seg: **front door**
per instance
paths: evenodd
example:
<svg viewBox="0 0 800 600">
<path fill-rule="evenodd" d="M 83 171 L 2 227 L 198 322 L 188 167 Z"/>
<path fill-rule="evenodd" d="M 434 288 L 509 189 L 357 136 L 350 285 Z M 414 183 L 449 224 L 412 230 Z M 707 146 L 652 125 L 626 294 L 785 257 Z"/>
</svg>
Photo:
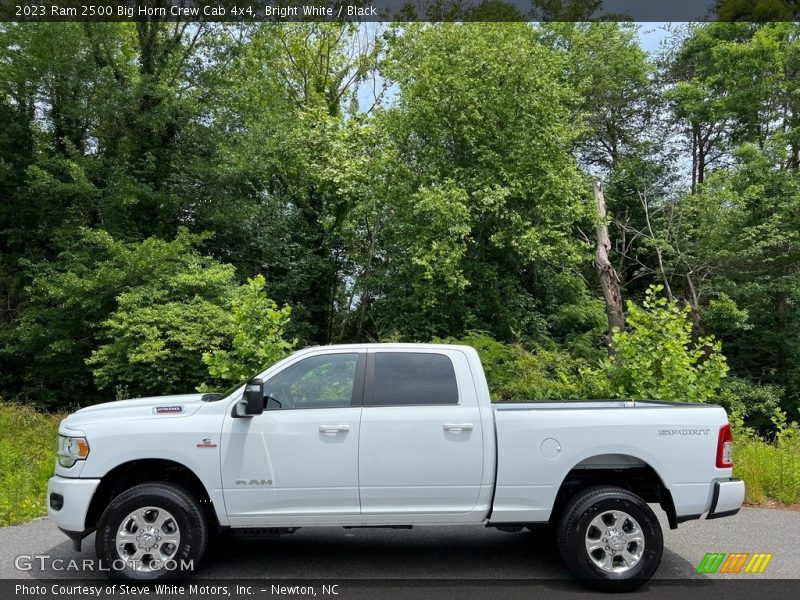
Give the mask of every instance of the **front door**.
<svg viewBox="0 0 800 600">
<path fill-rule="evenodd" d="M 226 417 L 222 438 L 222 477 L 225 505 L 232 525 L 247 526 L 302 524 L 307 520 L 317 521 L 344 515 L 358 515 L 360 511 L 358 485 L 358 448 L 365 355 L 351 351 L 320 354 L 291 363 L 265 382 L 265 412 L 252 418 Z"/>
</svg>

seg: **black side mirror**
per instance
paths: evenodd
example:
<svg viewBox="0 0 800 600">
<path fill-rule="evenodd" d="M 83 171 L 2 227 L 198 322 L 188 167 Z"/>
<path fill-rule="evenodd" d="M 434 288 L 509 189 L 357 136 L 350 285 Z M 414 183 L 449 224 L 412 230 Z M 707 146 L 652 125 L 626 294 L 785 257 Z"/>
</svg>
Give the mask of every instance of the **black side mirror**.
<svg viewBox="0 0 800 600">
<path fill-rule="evenodd" d="M 263 380 L 255 378 L 247 382 L 244 392 L 245 416 L 253 416 L 262 414 L 264 407 L 264 397 Z"/>
</svg>

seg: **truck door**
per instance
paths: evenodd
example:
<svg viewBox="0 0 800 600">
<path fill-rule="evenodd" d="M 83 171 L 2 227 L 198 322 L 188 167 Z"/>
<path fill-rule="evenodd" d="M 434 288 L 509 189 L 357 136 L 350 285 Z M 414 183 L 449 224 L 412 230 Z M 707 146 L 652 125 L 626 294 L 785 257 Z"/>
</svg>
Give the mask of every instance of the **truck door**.
<svg viewBox="0 0 800 600">
<path fill-rule="evenodd" d="M 378 522 L 386 515 L 426 515 L 467 514 L 474 510 L 481 489 L 484 453 L 482 423 L 474 385 L 463 354 L 455 350 L 413 348 L 408 350 L 388 349 L 370 349 L 367 362 L 367 379 L 360 432 L 359 470 L 361 508 L 367 522 Z"/>
<path fill-rule="evenodd" d="M 352 350 L 328 352 L 298 359 L 265 381 L 265 412 L 251 418 L 226 417 L 222 438 L 222 478 L 225 503 L 232 525 L 246 526 L 314 522 L 324 522 L 326 517 L 333 520 L 344 515 L 358 515 L 360 511 L 358 488 L 358 444 L 366 355 Z"/>
</svg>

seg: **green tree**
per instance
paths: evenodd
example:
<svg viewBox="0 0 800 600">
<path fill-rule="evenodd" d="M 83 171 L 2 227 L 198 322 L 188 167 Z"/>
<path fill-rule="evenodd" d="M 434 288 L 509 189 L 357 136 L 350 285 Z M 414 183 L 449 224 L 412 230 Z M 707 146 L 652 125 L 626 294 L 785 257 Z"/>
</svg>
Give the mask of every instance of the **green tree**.
<svg viewBox="0 0 800 600">
<path fill-rule="evenodd" d="M 650 286 L 641 307 L 631 301 L 627 301 L 628 330 L 615 333 L 614 339 L 617 355 L 604 361 L 602 368 L 606 371 L 614 393 L 620 397 L 640 399 L 671 400 L 701 402 L 715 398 L 728 371 L 728 367 L 719 342 L 710 337 L 704 337 L 694 341 L 692 337 L 692 324 L 687 315 L 690 308 L 660 296 L 663 286 Z"/>
<path fill-rule="evenodd" d="M 735 153 L 736 165 L 711 177 L 702 193 L 695 199 L 694 220 L 701 242 L 695 250 L 710 266 L 714 275 L 709 288 L 719 298 L 715 305 L 709 304 L 707 311 L 720 328 L 731 363 L 739 373 L 759 382 L 777 384 L 785 389 L 784 408 L 788 410 L 797 404 L 800 390 L 796 382 L 800 366 L 800 314 L 797 301 L 800 296 L 800 275 L 796 267 L 800 262 L 800 178 L 797 171 L 785 167 L 789 151 L 782 135 L 769 139 L 764 149 L 745 144 Z M 716 318 L 725 304 L 732 305 L 747 316 L 732 312 L 734 321 Z"/>
<path fill-rule="evenodd" d="M 54 261 L 26 265 L 33 278 L 27 289 L 27 301 L 14 329 L 4 334 L 2 348 L 4 386 L 11 386 L 37 405 L 47 407 L 69 404 L 89 404 L 121 394 L 134 395 L 188 391 L 207 378 L 201 354 L 220 346 L 230 331 L 229 305 L 237 288 L 232 267 L 199 254 L 195 248 L 201 239 L 182 230 L 172 242 L 153 238 L 138 243 L 117 241 L 104 231 L 83 230 L 78 238 L 65 242 L 65 248 Z"/>
<path fill-rule="evenodd" d="M 202 359 L 206 366 L 211 377 L 227 383 L 241 381 L 282 358 L 296 345 L 297 340 L 285 340 L 285 329 L 290 319 L 291 307 L 285 306 L 279 309 L 276 303 L 267 296 L 265 289 L 265 278 L 261 275 L 248 279 L 233 299 L 230 314 L 231 327 L 233 331 L 232 338 L 226 345 L 229 349 L 219 348 L 203 354 Z"/>
<path fill-rule="evenodd" d="M 364 118 L 358 115 L 357 88 L 376 66 L 380 43 L 350 23 L 295 23 L 280 27 L 261 25 L 248 32 L 248 42 L 240 48 L 224 81 L 227 102 L 215 115 L 214 134 L 219 136 L 225 167 L 212 169 L 215 179 L 209 187 L 213 197 L 226 198 L 198 214 L 198 225 L 225 234 L 212 242 L 215 253 L 230 253 L 243 275 L 265 273 L 270 292 L 279 302 L 293 306 L 292 334 L 312 343 L 327 343 L 336 337 L 337 312 L 349 263 L 344 247 L 348 218 L 357 206 L 349 179 L 362 164 L 364 144 L 358 140 Z"/>
<path fill-rule="evenodd" d="M 388 135 L 386 152 L 397 157 L 406 168 L 391 181 L 397 190 L 386 197 L 388 215 L 375 254 L 375 298 L 368 315 L 367 335 L 397 334 L 422 341 L 433 335 L 458 334 L 469 328 L 486 330 L 499 339 L 547 338 L 546 314 L 559 273 L 586 261 L 588 248 L 574 237 L 576 224 L 588 221 L 588 204 L 571 148 L 577 134 L 569 109 L 575 99 L 565 79 L 563 58 L 540 40 L 537 30 L 527 24 L 468 24 L 406 25 L 392 37 L 383 73 L 399 90 L 396 104 L 382 116 Z"/>
<path fill-rule="evenodd" d="M 637 154 L 639 147 L 648 136 L 648 129 L 655 119 L 657 97 L 651 79 L 654 67 L 637 40 L 638 24 L 592 22 L 594 23 L 550 23 L 543 26 L 543 39 L 564 55 L 570 83 L 577 93 L 575 110 L 580 116 L 581 134 L 577 142 L 577 149 L 585 163 L 613 171 L 621 160 Z"/>
</svg>

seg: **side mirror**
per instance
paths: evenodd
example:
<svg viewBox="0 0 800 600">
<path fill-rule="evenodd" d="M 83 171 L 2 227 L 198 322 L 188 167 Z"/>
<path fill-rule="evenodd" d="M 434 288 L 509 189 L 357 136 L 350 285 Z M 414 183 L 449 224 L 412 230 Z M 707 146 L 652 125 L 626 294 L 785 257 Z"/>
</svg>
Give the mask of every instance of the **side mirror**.
<svg viewBox="0 0 800 600">
<path fill-rule="evenodd" d="M 248 381 L 245 388 L 243 397 L 244 403 L 244 416 L 253 416 L 262 414 L 264 407 L 264 397 L 263 380 L 255 378 Z"/>
</svg>

